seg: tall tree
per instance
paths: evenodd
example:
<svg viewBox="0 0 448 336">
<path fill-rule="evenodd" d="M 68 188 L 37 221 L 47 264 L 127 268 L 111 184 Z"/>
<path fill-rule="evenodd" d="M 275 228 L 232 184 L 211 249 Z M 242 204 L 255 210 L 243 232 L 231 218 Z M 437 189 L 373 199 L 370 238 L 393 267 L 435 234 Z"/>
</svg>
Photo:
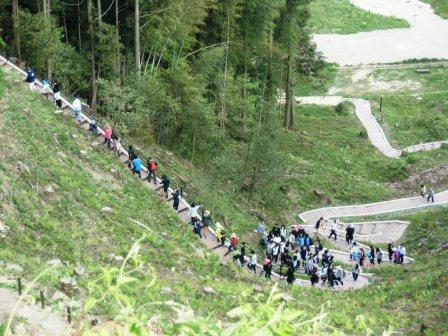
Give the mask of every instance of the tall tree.
<svg viewBox="0 0 448 336">
<path fill-rule="evenodd" d="M 20 40 L 19 27 L 19 19 L 18 4 L 18 0 L 12 0 L 13 29 L 14 39 L 14 48 L 15 54 L 20 60 L 21 56 Z"/>
<path fill-rule="evenodd" d="M 140 77 L 141 71 L 141 61 L 140 40 L 140 17 L 139 0 L 134 0 L 135 4 L 134 13 L 134 20 L 135 20 L 134 24 L 135 26 L 134 35 L 135 51 L 134 49 L 135 54 L 135 58 L 136 72 L 138 77 Z"/>
<path fill-rule="evenodd" d="M 96 103 L 97 87 L 96 81 L 95 58 L 95 45 L 94 36 L 93 17 L 92 0 L 87 0 L 87 12 L 88 30 L 90 41 L 90 88 L 90 106 L 93 111 L 97 110 L 96 109 Z"/>
<path fill-rule="evenodd" d="M 309 0 L 286 0 L 285 5 L 282 9 L 277 27 L 279 28 L 279 39 L 284 53 L 285 71 L 285 85 L 284 89 L 285 93 L 284 120 L 284 128 L 293 129 L 295 124 L 294 102 L 293 89 L 294 82 L 293 84 L 294 69 L 301 39 L 301 34 L 308 34 L 305 27 L 309 16 L 308 8 Z"/>
</svg>

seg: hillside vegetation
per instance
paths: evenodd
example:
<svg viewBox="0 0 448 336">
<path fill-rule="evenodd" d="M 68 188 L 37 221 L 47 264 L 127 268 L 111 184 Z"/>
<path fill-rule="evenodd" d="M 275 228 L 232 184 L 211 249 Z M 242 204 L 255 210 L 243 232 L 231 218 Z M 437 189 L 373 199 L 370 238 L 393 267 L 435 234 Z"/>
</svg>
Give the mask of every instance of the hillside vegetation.
<svg viewBox="0 0 448 336">
<path fill-rule="evenodd" d="M 177 334 L 182 330 L 195 335 L 230 328 L 237 328 L 234 334 L 246 333 L 250 325 L 257 330 L 267 321 L 280 302 L 267 299 L 271 285 L 251 277 L 231 265 L 223 266 L 216 257 L 206 252 L 204 257 L 199 257 L 192 245 L 202 248 L 189 229 L 180 223 L 169 208 L 157 203 L 155 196 L 118 164 L 117 158 L 100 146 L 91 147 L 92 138 L 75 126 L 72 118 L 54 114 L 54 106 L 25 87 L 11 82 L 16 76 L 7 72 L 1 102 L 1 125 L 2 149 L 1 170 L 3 194 L 2 221 L 11 228 L 2 242 L 1 258 L 4 263 L 15 263 L 24 267 L 23 276 L 29 278 L 48 267 L 47 261 L 53 258 L 61 258 L 67 264 L 43 277 L 38 286 L 44 286 L 49 293 L 56 290 L 59 277 L 71 274 L 75 265 L 81 264 L 86 267 L 88 276 L 85 280 L 79 280 L 79 285 L 88 291 L 75 299 L 87 302 L 90 309 L 106 319 L 116 316 L 118 307 L 113 297 L 90 307 L 98 296 L 107 292 L 107 286 L 91 287 L 93 279 L 102 279 L 103 271 L 116 266 L 108 258 L 109 253 L 126 256 L 133 243 L 143 236 L 139 252 L 132 259 L 143 261 L 142 272 L 131 273 L 138 281 L 129 286 L 124 285 L 122 300 L 136 309 L 136 314 L 119 314 L 125 321 L 149 319 L 155 313 L 160 321 L 154 327 L 166 334 Z M 294 286 L 287 291 L 296 301 L 286 302 L 281 319 L 272 325 L 269 332 L 276 334 L 283 330 L 300 330 L 306 334 L 315 327 L 318 333 L 379 333 L 386 330 L 405 330 L 409 335 L 424 330 L 428 335 L 440 333 L 446 326 L 446 313 L 443 309 L 447 283 L 443 265 L 446 261 L 447 210 L 443 209 L 420 215 L 403 216 L 413 222 L 404 241 L 416 263 L 406 267 L 386 266 L 378 271 L 377 285 L 361 290 L 341 293 Z M 196 317 L 179 317 L 165 300 L 172 300 L 193 309 Z M 301 321 L 319 316 L 316 321 L 300 326 L 287 319 L 290 313 L 302 316 Z M 151 231 L 144 230 L 128 218 L 133 218 L 145 224 Z M 208 294 L 202 291 L 203 286 L 211 286 L 217 294 Z M 106 205 L 114 209 L 112 213 L 105 213 L 100 210 Z M 116 169 L 121 176 L 118 180 L 110 169 Z M 226 315 L 227 311 L 239 306 L 239 310 Z M 161 302 L 151 308 L 147 302 Z M 53 192 L 44 191 L 51 184 Z M 261 285 L 261 292 L 253 290 Z M 80 310 L 77 318 L 83 318 Z M 212 313 L 207 320 L 201 319 Z"/>
</svg>

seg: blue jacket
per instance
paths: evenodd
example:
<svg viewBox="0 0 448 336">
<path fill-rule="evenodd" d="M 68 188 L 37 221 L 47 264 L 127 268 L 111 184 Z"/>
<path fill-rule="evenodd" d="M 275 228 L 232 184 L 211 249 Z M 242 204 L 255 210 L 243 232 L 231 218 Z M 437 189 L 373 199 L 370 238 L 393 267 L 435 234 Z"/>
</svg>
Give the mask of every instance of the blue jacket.
<svg viewBox="0 0 448 336">
<path fill-rule="evenodd" d="M 31 70 L 30 69 L 27 73 L 27 77 L 26 82 L 31 83 L 35 82 L 35 75 L 33 71 Z"/>
<path fill-rule="evenodd" d="M 142 163 L 140 159 L 138 158 L 137 158 L 133 160 L 134 170 L 138 172 L 141 170 Z"/>
</svg>

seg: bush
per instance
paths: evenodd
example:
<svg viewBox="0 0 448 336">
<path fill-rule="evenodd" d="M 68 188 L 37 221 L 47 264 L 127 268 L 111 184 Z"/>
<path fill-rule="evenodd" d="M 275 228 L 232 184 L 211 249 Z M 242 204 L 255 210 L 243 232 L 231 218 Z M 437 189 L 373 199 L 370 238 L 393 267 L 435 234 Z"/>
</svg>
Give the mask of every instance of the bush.
<svg viewBox="0 0 448 336">
<path fill-rule="evenodd" d="M 359 132 L 358 136 L 363 139 L 367 139 L 368 138 L 368 134 L 366 130 L 364 129 L 363 129 Z"/>
<path fill-rule="evenodd" d="M 335 111 L 338 115 L 343 116 L 349 115 L 349 108 L 348 103 L 344 102 L 341 102 L 335 107 Z"/>
</svg>

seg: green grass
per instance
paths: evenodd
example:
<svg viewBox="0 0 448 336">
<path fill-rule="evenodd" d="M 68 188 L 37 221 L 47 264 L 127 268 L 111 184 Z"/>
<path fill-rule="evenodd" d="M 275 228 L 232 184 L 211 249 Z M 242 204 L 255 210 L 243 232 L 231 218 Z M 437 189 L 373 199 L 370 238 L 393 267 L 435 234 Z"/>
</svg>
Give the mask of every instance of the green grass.
<svg viewBox="0 0 448 336">
<path fill-rule="evenodd" d="M 393 17 L 389 17 L 365 11 L 353 5 L 347 0 L 317 0 L 311 2 L 310 8 L 311 16 L 309 23 L 314 33 L 325 33 L 348 34 L 366 31 L 370 31 L 382 29 L 401 28 L 409 27 L 409 24 L 404 20 Z"/>
<path fill-rule="evenodd" d="M 435 12 L 437 14 L 446 19 L 448 19 L 448 2 L 444 0 L 421 0 L 431 5 Z"/>
<path fill-rule="evenodd" d="M 380 97 L 383 97 L 382 112 L 382 122 L 389 140 L 398 148 L 402 148 L 422 143 L 448 139 L 448 71 L 448 67 L 426 66 L 430 70 L 430 74 L 420 74 L 416 73 L 417 66 L 412 68 L 375 70 L 360 81 L 353 82 L 349 71 L 343 72 L 337 76 L 335 85 L 340 89 L 338 93 L 350 97 L 364 97 L 371 102 L 373 112 L 379 121 L 381 121 L 379 107 Z"/>
<path fill-rule="evenodd" d="M 1 204 L 2 220 L 12 229 L 1 242 L 0 260 L 20 264 L 24 269 L 24 278 L 28 279 L 47 266 L 47 260 L 57 257 L 69 263 L 42 279 L 38 286 L 51 292 L 56 289 L 59 276 L 70 275 L 77 263 L 87 266 L 88 279 L 78 282 L 83 289 L 102 272 L 103 268 L 113 266 L 106 256 L 110 253 L 125 255 L 136 238 L 142 237 L 143 231 L 127 218 L 132 217 L 147 224 L 155 233 L 147 233 L 141 249 L 141 259 L 146 267 L 157 269 L 157 282 L 148 288 L 152 277 L 149 270 L 137 276 L 140 282 L 126 287 L 125 295 L 137 310 L 157 315 L 164 334 L 178 334 L 173 327 L 173 314 L 165 307 L 146 304 L 171 300 L 193 308 L 196 316 L 191 335 L 204 334 L 210 327 L 222 329 L 234 320 L 225 315 L 230 309 L 248 304 L 254 307 L 267 300 L 271 285 L 261 280 L 251 277 L 231 266 L 223 266 L 214 255 L 198 258 L 190 244 L 201 247 L 187 226 L 182 225 L 167 206 L 159 205 L 153 193 L 126 172 L 111 153 L 100 147 L 90 148 L 92 139 L 76 126 L 72 119 L 53 114 L 54 106 L 36 94 L 30 93 L 24 85 L 16 86 L 6 82 L 2 103 L 9 105 L 0 114 L 0 179 L 4 198 Z M 288 291 L 297 300 L 285 303 L 283 309 L 292 309 L 288 314 L 301 313 L 301 320 L 313 318 L 323 310 L 327 315 L 319 325 L 323 329 L 316 334 L 380 334 L 386 330 L 398 330 L 408 335 L 417 334 L 424 328 L 427 335 L 440 335 L 448 326 L 445 306 L 447 289 L 446 267 L 446 249 L 440 249 L 429 254 L 427 249 L 437 249 L 447 238 L 447 209 L 439 210 L 409 217 L 412 222 L 404 242 L 417 258 L 416 263 L 407 267 L 386 266 L 378 272 L 378 284 L 365 289 L 343 293 L 280 285 L 282 291 Z M 400 161 L 391 161 L 375 153 L 367 141 L 357 137 L 361 127 L 346 107 L 338 114 L 332 109 L 313 107 L 299 108 L 298 130 L 287 134 L 291 144 L 283 149 L 288 155 L 291 171 L 285 181 L 275 181 L 273 195 L 267 195 L 269 206 L 265 208 L 273 214 L 286 197 L 276 190 L 279 184 L 290 183 L 294 192 L 290 202 L 297 202 L 304 208 L 319 205 L 312 195 L 313 188 L 321 187 L 333 197 L 332 202 L 350 202 L 392 196 L 386 184 L 397 172 L 401 174 Z M 230 222 L 234 222 L 233 214 L 240 213 L 239 222 L 251 217 L 247 205 L 221 181 L 211 189 L 208 178 L 184 162 L 173 158 L 181 175 L 193 174 L 193 190 L 200 192 L 197 198 L 212 196 L 210 203 L 230 212 L 225 214 Z M 102 305 L 94 312 L 106 320 L 117 315 L 117 307 L 110 303 Z M 256 310 L 248 315 L 252 321 L 274 314 Z M 19 160 L 27 165 L 31 172 L 19 173 L 16 168 Z M 212 286 L 218 294 L 210 296 L 201 291 L 202 286 Z M 44 194 L 42 186 L 55 185 L 55 194 Z M 107 215 L 99 211 L 105 205 L 114 207 L 114 213 Z M 162 294 L 162 286 L 171 286 L 174 295 Z M 111 168 L 120 170 L 122 180 L 109 173 Z M 210 320 L 200 329 L 197 324 L 207 315 Z M 253 285 L 263 286 L 262 294 L 254 292 Z M 302 334 L 312 334 L 311 330 L 303 325 Z M 252 225 L 237 222 L 243 229 Z M 241 327 L 248 322 L 240 316 Z M 277 310 L 278 304 L 270 303 L 270 307 Z M 160 232 L 167 232 L 168 238 L 163 237 Z M 80 154 L 80 150 L 87 150 L 87 155 Z"/>
</svg>

